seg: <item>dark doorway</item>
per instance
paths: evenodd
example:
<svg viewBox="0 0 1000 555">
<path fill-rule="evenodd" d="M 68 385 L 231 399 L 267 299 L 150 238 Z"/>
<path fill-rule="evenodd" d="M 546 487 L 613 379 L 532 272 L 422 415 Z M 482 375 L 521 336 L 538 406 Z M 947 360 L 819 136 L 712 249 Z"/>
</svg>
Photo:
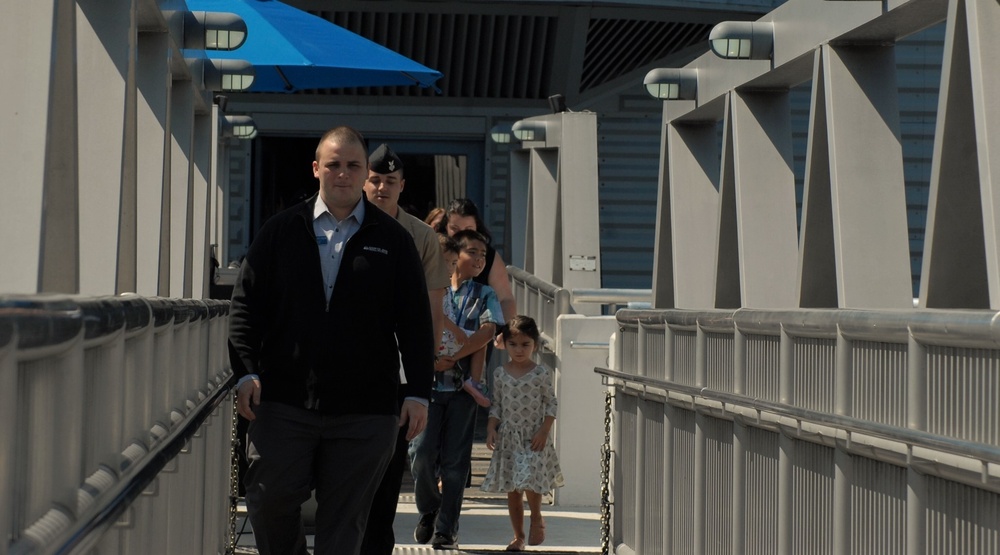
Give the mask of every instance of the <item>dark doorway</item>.
<svg viewBox="0 0 1000 555">
<path fill-rule="evenodd" d="M 404 210 L 421 219 L 435 206 L 443 206 L 458 196 L 470 197 L 481 206 L 483 193 L 483 145 L 478 143 L 443 141 L 424 141 L 380 139 L 369 139 L 369 151 L 386 141 L 403 161 L 406 184 L 399 201 Z M 255 168 L 253 184 L 251 235 L 272 215 L 315 194 L 318 187 L 312 168 L 318 138 L 264 136 L 256 139 L 253 152 Z"/>
</svg>

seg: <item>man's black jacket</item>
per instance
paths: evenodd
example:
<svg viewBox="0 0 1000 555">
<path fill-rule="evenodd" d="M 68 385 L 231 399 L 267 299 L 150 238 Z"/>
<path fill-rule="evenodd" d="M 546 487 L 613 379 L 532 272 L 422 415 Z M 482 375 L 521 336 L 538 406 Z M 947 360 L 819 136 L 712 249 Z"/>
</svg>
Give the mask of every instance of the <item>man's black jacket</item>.
<svg viewBox="0 0 1000 555">
<path fill-rule="evenodd" d="M 401 225 L 365 199 L 365 217 L 359 229 L 347 243 L 330 302 L 326 302 L 317 242 L 311 225 L 315 196 L 268 219 L 251 245 L 234 288 L 230 316 L 230 357 L 236 377 L 254 373 L 260 375 L 262 401 L 274 401 L 336 414 L 398 414 L 399 359 L 401 354 L 407 382 L 400 393 L 429 399 L 433 375 L 434 338 L 423 269 L 412 238 Z"/>
</svg>

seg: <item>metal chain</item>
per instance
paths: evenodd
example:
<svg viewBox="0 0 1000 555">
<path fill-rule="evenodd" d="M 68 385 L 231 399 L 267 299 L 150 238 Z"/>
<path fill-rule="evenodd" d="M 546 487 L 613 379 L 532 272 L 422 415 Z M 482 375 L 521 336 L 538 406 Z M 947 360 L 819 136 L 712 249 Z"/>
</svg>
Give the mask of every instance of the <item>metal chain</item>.
<svg viewBox="0 0 1000 555">
<path fill-rule="evenodd" d="M 235 401 L 235 389 L 233 395 L 230 452 L 231 467 L 230 468 L 230 496 L 229 519 L 229 542 L 226 550 L 227 555 L 234 555 L 236 551 L 237 541 L 236 533 L 237 521 L 237 511 L 239 499 L 239 467 L 238 460 L 239 440 L 237 431 L 238 421 L 237 403 Z"/>
<path fill-rule="evenodd" d="M 611 511 L 612 503 L 610 499 L 610 481 L 612 452 L 611 443 L 612 403 L 613 396 L 612 389 L 608 388 L 606 394 L 604 428 L 605 434 L 604 443 L 601 449 L 601 522 L 602 526 L 601 541 L 602 555 L 610 555 L 611 531 Z"/>
</svg>

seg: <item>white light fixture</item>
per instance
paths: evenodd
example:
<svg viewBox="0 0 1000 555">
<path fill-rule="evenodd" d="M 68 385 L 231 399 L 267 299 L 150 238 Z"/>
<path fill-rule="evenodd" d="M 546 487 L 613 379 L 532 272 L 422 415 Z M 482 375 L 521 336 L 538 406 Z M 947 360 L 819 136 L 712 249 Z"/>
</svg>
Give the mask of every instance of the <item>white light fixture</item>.
<svg viewBox="0 0 1000 555">
<path fill-rule="evenodd" d="M 225 115 L 222 119 L 222 137 L 230 137 L 238 139 L 253 139 L 257 134 L 257 129 L 254 121 L 250 116 L 240 115 Z"/>
<path fill-rule="evenodd" d="M 184 25 L 184 43 L 186 49 L 209 50 L 234 50 L 243 45 L 247 36 L 247 26 L 244 20 L 238 15 L 230 13 L 196 11 L 185 14 Z"/>
<path fill-rule="evenodd" d="M 652 97 L 664 100 L 695 100 L 697 96 L 697 70 L 686 68 L 658 68 L 650 71 L 646 74 L 643 83 L 647 91 Z"/>
<path fill-rule="evenodd" d="M 753 59 L 757 60 L 770 59 L 773 51 L 773 26 L 771 22 L 727 21 L 717 24 L 711 31 L 709 37 L 711 49 L 717 56 L 728 59 Z"/>
<path fill-rule="evenodd" d="M 511 142 L 513 137 L 512 134 L 512 128 L 510 124 L 499 124 L 490 129 L 490 135 L 493 142 L 500 144 L 507 144 Z"/>
<path fill-rule="evenodd" d="M 521 120 L 513 124 L 511 129 L 514 137 L 521 141 L 541 141 L 545 140 L 545 127 L 544 122 L 536 121 Z"/>
<path fill-rule="evenodd" d="M 206 59 L 204 63 L 203 76 L 204 85 L 207 90 L 218 91 L 245 91 L 252 85 L 255 75 L 252 64 L 246 60 L 214 59 Z"/>
</svg>

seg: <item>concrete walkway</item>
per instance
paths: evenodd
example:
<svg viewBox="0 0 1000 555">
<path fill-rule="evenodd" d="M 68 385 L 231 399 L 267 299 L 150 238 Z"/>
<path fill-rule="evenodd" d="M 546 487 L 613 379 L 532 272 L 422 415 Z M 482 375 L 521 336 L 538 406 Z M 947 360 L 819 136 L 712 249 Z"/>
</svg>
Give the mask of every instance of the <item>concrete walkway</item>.
<svg viewBox="0 0 1000 555">
<path fill-rule="evenodd" d="M 490 453 L 480 440 L 473 447 L 472 487 L 467 488 L 460 521 L 459 550 L 434 550 L 428 545 L 417 544 L 412 537 L 418 518 L 413 493 L 412 477 L 405 473 L 394 527 L 396 543 L 393 555 L 492 553 L 502 552 L 513 537 L 504 495 L 482 493 L 479 488 L 488 465 Z M 542 510 L 546 521 L 546 540 L 541 546 L 526 546 L 525 553 L 560 555 L 601 553 L 601 527 L 599 507 L 557 507 L 543 502 Z M 249 524 L 244 525 L 245 513 L 242 509 L 236 530 L 244 532 L 238 536 L 238 554 L 257 553 Z M 313 539 L 310 535 L 307 539 L 311 548 Z M 527 509 L 525 526 L 527 530 Z"/>
<path fill-rule="evenodd" d="M 464 503 L 460 522 L 461 526 L 458 541 L 461 550 L 434 550 L 429 547 L 416 544 L 412 536 L 418 517 L 412 495 L 402 495 L 394 527 L 397 544 L 393 555 L 463 553 L 493 553 L 502 551 L 513 537 L 505 500 L 467 497 Z M 565 508 L 548 505 L 543 507 L 546 524 L 546 540 L 542 546 L 526 546 L 526 552 L 554 554 L 573 553 L 600 553 L 601 527 L 599 510 L 595 507 L 581 508 Z"/>
</svg>

